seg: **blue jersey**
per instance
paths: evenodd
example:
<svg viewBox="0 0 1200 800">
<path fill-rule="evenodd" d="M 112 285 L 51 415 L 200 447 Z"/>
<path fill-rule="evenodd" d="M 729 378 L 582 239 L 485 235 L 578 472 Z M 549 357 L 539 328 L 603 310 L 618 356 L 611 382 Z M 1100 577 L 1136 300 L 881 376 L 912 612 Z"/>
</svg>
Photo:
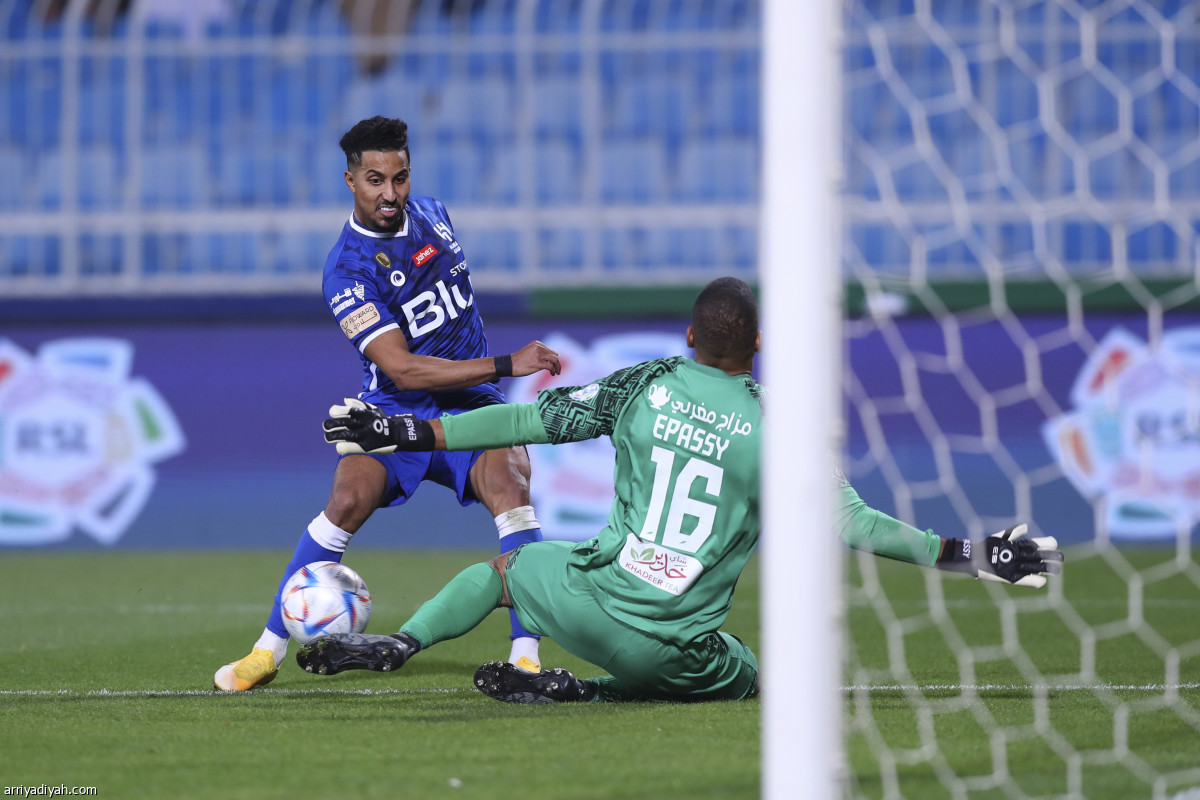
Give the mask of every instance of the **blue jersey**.
<svg viewBox="0 0 1200 800">
<path fill-rule="evenodd" d="M 378 404 L 435 417 L 443 411 L 504 402 L 504 397 L 494 382 L 451 392 L 400 391 L 389 377 L 362 352 L 379 335 L 394 328 L 403 332 L 411 353 L 460 361 L 489 355 L 483 324 L 475 305 L 467 261 L 442 203 L 430 197 L 410 197 L 405 207 L 405 222 L 396 233 L 378 233 L 365 228 L 351 216 L 327 259 L 323 276 L 323 291 L 334 316 L 346 336 L 357 349 L 365 369 L 361 398 Z"/>
</svg>

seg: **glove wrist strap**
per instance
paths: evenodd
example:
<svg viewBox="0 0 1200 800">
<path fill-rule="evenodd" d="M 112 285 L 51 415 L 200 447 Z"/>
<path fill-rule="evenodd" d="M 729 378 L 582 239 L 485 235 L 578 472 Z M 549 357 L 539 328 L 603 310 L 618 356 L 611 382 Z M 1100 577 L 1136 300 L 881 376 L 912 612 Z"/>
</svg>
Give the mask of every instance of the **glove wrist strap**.
<svg viewBox="0 0 1200 800">
<path fill-rule="evenodd" d="M 977 575 L 977 570 L 972 561 L 972 543 L 969 539 L 953 538 L 946 538 L 941 552 L 936 563 L 937 568 L 947 571 L 964 573 L 973 576 Z"/>
<path fill-rule="evenodd" d="M 391 437 L 398 450 L 406 451 L 430 451 L 435 449 L 435 435 L 430 423 L 411 414 L 399 414 L 391 417 Z"/>
</svg>

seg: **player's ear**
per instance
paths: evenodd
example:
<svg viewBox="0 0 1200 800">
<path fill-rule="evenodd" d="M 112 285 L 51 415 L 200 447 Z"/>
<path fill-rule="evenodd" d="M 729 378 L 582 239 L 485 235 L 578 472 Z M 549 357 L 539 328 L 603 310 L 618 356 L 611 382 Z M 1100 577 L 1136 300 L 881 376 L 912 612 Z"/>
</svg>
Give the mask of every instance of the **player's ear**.
<svg viewBox="0 0 1200 800">
<path fill-rule="evenodd" d="M 693 328 L 690 324 L 686 330 L 686 344 L 688 348 L 694 349 L 695 345 L 694 340 L 694 332 Z"/>
<path fill-rule="evenodd" d="M 754 352 L 757 353 L 761 351 L 762 331 L 758 330 L 754 343 Z"/>
<path fill-rule="evenodd" d="M 348 168 L 344 173 L 344 179 L 346 184 L 350 189 L 353 193 L 355 191 L 355 187 L 353 175 L 351 171 Z"/>
</svg>

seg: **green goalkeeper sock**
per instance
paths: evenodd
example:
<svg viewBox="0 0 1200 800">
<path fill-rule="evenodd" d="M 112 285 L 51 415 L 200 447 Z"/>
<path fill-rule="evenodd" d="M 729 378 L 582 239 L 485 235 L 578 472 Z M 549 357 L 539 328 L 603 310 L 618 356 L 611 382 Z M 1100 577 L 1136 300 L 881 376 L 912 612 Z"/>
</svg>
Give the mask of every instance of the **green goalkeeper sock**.
<svg viewBox="0 0 1200 800">
<path fill-rule="evenodd" d="M 439 642 L 461 636 L 476 627 L 490 613 L 498 607 L 502 594 L 503 586 L 500 577 L 489 563 L 478 563 L 465 569 L 445 585 L 437 595 L 422 605 L 414 615 L 400 627 L 400 631 L 408 634 L 419 641 L 423 650 Z"/>
</svg>

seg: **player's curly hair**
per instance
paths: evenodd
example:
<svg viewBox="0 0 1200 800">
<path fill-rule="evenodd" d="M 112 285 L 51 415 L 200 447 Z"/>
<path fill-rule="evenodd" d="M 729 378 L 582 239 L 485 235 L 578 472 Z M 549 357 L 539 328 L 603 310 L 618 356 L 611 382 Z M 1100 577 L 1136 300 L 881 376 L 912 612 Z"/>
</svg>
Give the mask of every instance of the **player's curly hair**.
<svg viewBox="0 0 1200 800">
<path fill-rule="evenodd" d="M 713 356 L 721 358 L 752 358 L 759 325 L 757 298 L 747 283 L 734 277 L 722 277 L 711 282 L 701 291 L 694 304 L 692 312 L 692 324 L 695 347 Z"/>
<path fill-rule="evenodd" d="M 355 168 L 361 166 L 363 153 L 369 151 L 392 152 L 404 151 L 411 159 L 408 144 L 407 123 L 401 119 L 377 116 L 360 121 L 341 137 L 339 144 L 345 154 L 348 168 Z"/>
</svg>

